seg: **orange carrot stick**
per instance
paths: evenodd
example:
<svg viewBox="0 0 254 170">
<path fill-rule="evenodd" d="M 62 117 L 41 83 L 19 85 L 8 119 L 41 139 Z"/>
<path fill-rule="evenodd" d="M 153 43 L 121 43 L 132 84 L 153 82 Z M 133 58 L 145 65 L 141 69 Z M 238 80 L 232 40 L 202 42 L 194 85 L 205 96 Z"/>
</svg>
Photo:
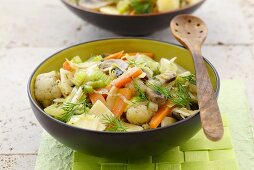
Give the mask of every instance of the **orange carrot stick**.
<svg viewBox="0 0 254 170">
<path fill-rule="evenodd" d="M 105 60 L 112 59 L 119 59 L 124 55 L 124 51 L 122 49 L 122 51 L 112 54 L 109 55 L 104 58 Z"/>
<path fill-rule="evenodd" d="M 124 86 L 128 83 L 132 81 L 132 79 L 136 78 L 137 77 L 144 72 L 139 68 L 137 67 L 134 67 L 128 70 L 123 74 L 112 82 L 116 87 L 120 88 Z"/>
<path fill-rule="evenodd" d="M 97 100 L 99 100 L 104 104 L 106 105 L 106 102 L 103 96 L 102 95 L 102 94 L 97 93 L 93 93 L 89 95 L 90 101 L 91 99 L 92 104 L 95 104 Z"/>
<path fill-rule="evenodd" d="M 154 115 L 151 120 L 149 124 L 150 128 L 157 128 L 163 119 L 170 113 L 171 113 L 174 107 L 173 106 L 171 107 L 168 106 L 168 103 L 167 103 L 162 106 L 160 108 Z"/>
<path fill-rule="evenodd" d="M 130 56 L 134 56 L 138 54 L 143 54 L 151 58 L 155 57 L 154 56 L 154 54 L 153 53 L 141 52 L 136 52 L 132 53 L 126 53 Z"/>
<path fill-rule="evenodd" d="M 128 88 L 123 88 L 118 90 L 118 94 L 121 96 L 117 96 L 117 97 L 114 104 L 112 108 L 112 112 L 114 113 L 115 117 L 120 118 L 121 116 L 124 112 L 127 106 L 127 102 L 126 104 L 123 98 L 124 96 L 127 100 L 131 99 L 132 95 L 132 91 Z"/>
<path fill-rule="evenodd" d="M 63 64 L 63 69 L 68 70 L 66 71 L 71 71 L 72 69 L 68 61 L 66 60 Z"/>
</svg>

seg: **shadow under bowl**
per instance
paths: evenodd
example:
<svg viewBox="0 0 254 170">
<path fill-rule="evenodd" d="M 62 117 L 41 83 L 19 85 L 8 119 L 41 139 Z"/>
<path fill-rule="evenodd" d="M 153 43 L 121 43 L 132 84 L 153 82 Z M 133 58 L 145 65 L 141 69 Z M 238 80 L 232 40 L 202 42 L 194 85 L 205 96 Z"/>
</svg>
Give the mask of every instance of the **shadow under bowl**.
<svg viewBox="0 0 254 170">
<path fill-rule="evenodd" d="M 139 157 L 147 155 L 155 155 L 164 152 L 173 147 L 183 144 L 200 130 L 201 126 L 199 113 L 196 114 L 186 119 L 177 122 L 169 126 L 145 131 L 120 133 L 95 131 L 83 129 L 68 125 L 51 117 L 44 112 L 42 107 L 36 100 L 34 94 L 34 85 L 37 75 L 54 70 L 59 70 L 66 58 L 71 58 L 78 55 L 83 59 L 87 59 L 93 55 L 105 53 L 112 53 L 123 50 L 126 52 L 150 52 L 156 54 L 154 59 L 158 61 L 161 57 L 168 58 L 177 57 L 176 63 L 188 70 L 194 73 L 194 68 L 192 58 L 188 50 L 180 46 L 164 42 L 145 39 L 107 39 L 105 40 L 101 40 L 88 42 L 69 47 L 52 55 L 41 63 L 32 74 L 28 84 L 28 94 L 31 106 L 36 117 L 44 129 L 60 142 L 74 150 L 97 156 L 117 156 L 121 155 L 121 157 Z M 219 90 L 220 84 L 217 72 L 213 65 L 205 59 L 206 64 L 210 78 L 217 97 Z"/>
</svg>

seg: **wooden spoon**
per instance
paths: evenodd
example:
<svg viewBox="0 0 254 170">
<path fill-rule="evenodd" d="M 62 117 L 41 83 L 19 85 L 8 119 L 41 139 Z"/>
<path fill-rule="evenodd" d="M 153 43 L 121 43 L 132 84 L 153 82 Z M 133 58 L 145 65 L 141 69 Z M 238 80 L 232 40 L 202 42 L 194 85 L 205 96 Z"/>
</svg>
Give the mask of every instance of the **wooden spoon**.
<svg viewBox="0 0 254 170">
<path fill-rule="evenodd" d="M 171 21 L 170 25 L 171 31 L 175 38 L 191 52 L 194 62 L 195 69 L 196 73 L 197 91 L 198 102 L 200 111 L 201 122 L 203 130 L 207 138 L 213 141 L 217 141 L 222 138 L 224 130 L 219 108 L 213 89 L 201 52 L 201 47 L 205 40 L 207 36 L 208 31 L 207 27 L 204 22 L 200 19 L 194 16 L 190 15 L 178 15 Z"/>
</svg>

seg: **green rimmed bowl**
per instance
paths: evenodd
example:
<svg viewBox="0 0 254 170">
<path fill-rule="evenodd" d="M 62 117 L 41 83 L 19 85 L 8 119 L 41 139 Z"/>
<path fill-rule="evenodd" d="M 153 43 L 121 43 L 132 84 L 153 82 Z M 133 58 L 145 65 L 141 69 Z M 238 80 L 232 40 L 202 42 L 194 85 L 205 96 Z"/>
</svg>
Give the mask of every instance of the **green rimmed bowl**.
<svg viewBox="0 0 254 170">
<path fill-rule="evenodd" d="M 107 39 L 83 43 L 73 46 L 72 46 L 54 54 L 45 60 L 36 68 L 28 82 L 28 95 L 32 109 L 37 119 L 46 131 L 59 141 L 74 150 L 97 156 L 104 156 L 139 157 L 147 155 L 155 155 L 166 151 L 171 148 L 182 144 L 195 135 L 197 131 L 201 128 L 200 117 L 199 113 L 196 114 L 186 119 L 177 122 L 170 126 L 145 131 L 117 133 L 113 132 L 103 132 L 83 129 L 71 126 L 61 122 L 51 117 L 44 112 L 40 104 L 35 100 L 34 93 L 34 85 L 35 79 L 38 74 L 55 70 L 59 70 L 66 58 L 71 58 L 74 56 L 78 55 L 85 59 L 97 54 L 106 53 L 113 53 L 117 51 L 124 50 L 127 52 L 150 52 L 155 54 L 155 60 L 158 60 L 162 57 L 168 58 L 177 57 L 176 63 L 177 63 L 186 69 L 194 73 L 194 68 L 192 58 L 189 52 L 184 48 L 180 46 L 164 42 L 145 39 Z M 211 63 L 205 59 L 210 78 L 217 96 L 219 91 L 220 84 L 217 72 Z"/>
</svg>

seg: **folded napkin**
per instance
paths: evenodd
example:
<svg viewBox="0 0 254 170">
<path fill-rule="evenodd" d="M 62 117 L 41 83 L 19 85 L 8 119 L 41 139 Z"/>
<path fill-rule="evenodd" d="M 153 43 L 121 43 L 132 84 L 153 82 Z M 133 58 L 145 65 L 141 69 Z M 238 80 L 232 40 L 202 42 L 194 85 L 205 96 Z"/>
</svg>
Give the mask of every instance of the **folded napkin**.
<svg viewBox="0 0 254 170">
<path fill-rule="evenodd" d="M 250 113 L 245 94 L 244 86 L 241 81 L 225 80 L 222 83 L 220 92 L 219 101 L 220 108 L 223 113 L 227 113 L 227 116 L 223 116 L 225 131 L 223 139 L 218 142 L 212 142 L 206 139 L 202 131 L 198 132 L 194 137 L 181 146 L 176 147 L 159 156 L 149 157 L 144 157 L 143 159 L 127 160 L 118 160 L 107 158 L 100 158 L 73 151 L 55 140 L 55 139 L 45 132 L 43 133 L 36 163 L 36 170 L 70 170 L 68 169 L 78 170 L 155 170 L 215 170 L 219 169 L 224 170 L 233 170 L 240 169 L 245 170 L 254 167 L 254 140 L 252 128 L 252 122 L 250 119 Z"/>
</svg>

